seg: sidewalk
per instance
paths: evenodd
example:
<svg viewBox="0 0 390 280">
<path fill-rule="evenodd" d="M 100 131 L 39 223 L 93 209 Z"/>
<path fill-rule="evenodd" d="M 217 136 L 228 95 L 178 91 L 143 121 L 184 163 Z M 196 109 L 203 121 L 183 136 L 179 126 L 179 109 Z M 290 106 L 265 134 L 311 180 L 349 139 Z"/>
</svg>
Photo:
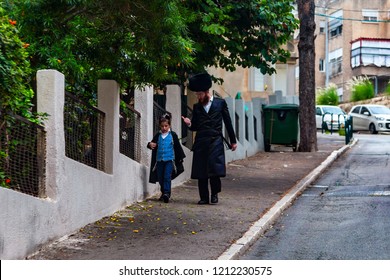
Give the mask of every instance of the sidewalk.
<svg viewBox="0 0 390 280">
<path fill-rule="evenodd" d="M 196 180 L 190 181 L 173 189 L 172 198 L 168 204 L 158 201 L 159 195 L 142 202 L 129 206 L 113 215 L 86 226 L 77 232 L 43 248 L 28 259 L 121 260 L 189 260 L 234 259 L 254 241 L 291 202 L 303 189 L 319 176 L 322 171 L 350 146 L 345 146 L 345 137 L 341 137 L 336 134 L 328 135 L 317 133 L 319 152 L 311 153 L 292 152 L 292 148 L 281 146 L 271 146 L 271 152 L 263 152 L 249 158 L 229 163 L 227 169 L 227 177 L 222 179 L 222 191 L 219 195 L 219 203 L 215 205 L 196 205 L 199 199 Z"/>
</svg>

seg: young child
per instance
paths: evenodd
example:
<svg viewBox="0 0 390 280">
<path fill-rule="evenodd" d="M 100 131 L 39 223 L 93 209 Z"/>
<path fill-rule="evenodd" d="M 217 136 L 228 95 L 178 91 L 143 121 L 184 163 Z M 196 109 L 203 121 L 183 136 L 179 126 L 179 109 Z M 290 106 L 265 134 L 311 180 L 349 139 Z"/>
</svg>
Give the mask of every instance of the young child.
<svg viewBox="0 0 390 280">
<path fill-rule="evenodd" d="M 153 137 L 152 141 L 147 144 L 147 148 L 152 150 L 151 170 L 150 173 L 149 182 L 154 183 L 159 182 L 162 195 L 159 200 L 168 203 L 171 196 L 171 180 L 176 177 L 184 171 L 183 160 L 185 158 L 185 154 L 182 148 L 176 133 L 170 129 L 170 117 L 167 113 L 159 119 L 160 131 Z"/>
</svg>

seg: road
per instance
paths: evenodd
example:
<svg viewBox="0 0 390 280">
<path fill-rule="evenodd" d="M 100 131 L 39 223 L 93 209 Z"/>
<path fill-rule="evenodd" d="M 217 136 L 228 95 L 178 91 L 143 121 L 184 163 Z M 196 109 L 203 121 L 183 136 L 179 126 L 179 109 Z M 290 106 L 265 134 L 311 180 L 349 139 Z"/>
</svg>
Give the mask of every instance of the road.
<svg viewBox="0 0 390 280">
<path fill-rule="evenodd" d="M 312 185 L 303 192 L 292 205 L 282 215 L 279 220 L 239 259 L 250 260 L 260 259 L 265 260 L 390 260 L 390 171 L 390 135 L 378 135 L 356 134 L 353 136 L 358 139 L 358 143 L 342 156 Z"/>
</svg>

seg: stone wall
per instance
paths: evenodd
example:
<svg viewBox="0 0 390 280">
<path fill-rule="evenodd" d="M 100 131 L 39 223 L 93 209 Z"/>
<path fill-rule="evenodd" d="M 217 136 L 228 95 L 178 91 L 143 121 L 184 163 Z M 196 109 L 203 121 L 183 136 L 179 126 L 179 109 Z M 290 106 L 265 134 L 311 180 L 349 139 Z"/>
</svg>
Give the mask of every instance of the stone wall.
<svg viewBox="0 0 390 280">
<path fill-rule="evenodd" d="M 377 104 L 384 105 L 390 108 L 390 96 L 384 95 L 380 95 L 371 99 L 354 102 L 344 103 L 338 105 L 346 112 L 349 113 L 349 112 L 354 105 L 363 104 Z"/>
</svg>

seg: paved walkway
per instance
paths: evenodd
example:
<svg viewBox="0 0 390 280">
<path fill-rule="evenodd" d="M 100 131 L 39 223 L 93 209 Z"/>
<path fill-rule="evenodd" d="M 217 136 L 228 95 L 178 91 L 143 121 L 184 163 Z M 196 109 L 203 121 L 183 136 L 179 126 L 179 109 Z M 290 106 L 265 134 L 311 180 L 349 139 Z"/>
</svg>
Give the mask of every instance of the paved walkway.
<svg viewBox="0 0 390 280">
<path fill-rule="evenodd" d="M 66 237 L 43 248 L 28 259 L 52 259 L 127 260 L 189 260 L 234 259 L 252 243 L 293 200 L 302 190 L 320 175 L 322 171 L 349 147 L 345 143 L 345 138 L 336 134 L 328 135 L 317 133 L 319 151 L 314 153 L 306 153 L 292 152 L 291 148 L 280 146 L 271 146 L 271 152 L 261 152 L 249 158 L 228 163 L 227 177 L 222 179 L 222 191 L 219 196 L 219 203 L 215 205 L 197 205 L 198 198 L 197 181 L 189 181 L 173 189 L 171 202 L 167 204 L 158 201 L 158 195 L 142 202 L 131 205 L 120 211 L 93 223 Z"/>
</svg>

